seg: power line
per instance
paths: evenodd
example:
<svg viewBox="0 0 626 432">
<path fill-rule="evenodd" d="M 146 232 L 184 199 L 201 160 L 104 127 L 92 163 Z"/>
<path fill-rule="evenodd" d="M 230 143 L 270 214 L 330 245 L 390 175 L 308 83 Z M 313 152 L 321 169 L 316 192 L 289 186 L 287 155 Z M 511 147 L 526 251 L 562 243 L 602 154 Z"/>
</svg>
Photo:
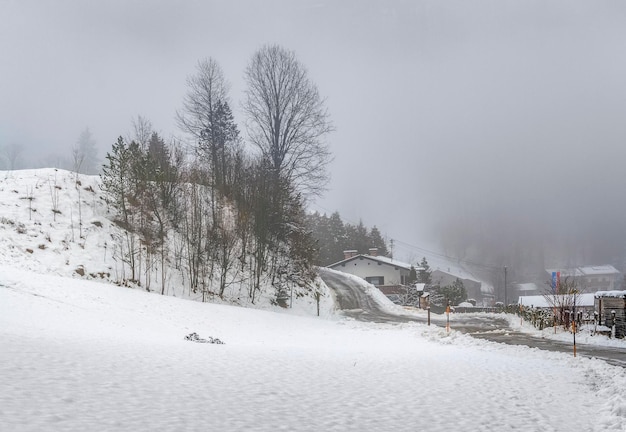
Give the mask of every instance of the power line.
<svg viewBox="0 0 626 432">
<path fill-rule="evenodd" d="M 390 239 L 391 241 L 395 242 L 395 245 L 403 245 L 411 250 L 417 250 L 432 256 L 446 259 L 454 262 L 461 263 L 488 270 L 497 271 L 501 270 L 502 266 L 480 263 L 470 260 L 462 259 L 428 249 L 405 242 L 396 238 Z M 327 213 L 332 214 L 333 212 L 316 203 L 312 204 Z M 353 221 L 347 220 L 341 215 L 342 221 L 356 226 L 358 224 Z"/>
<path fill-rule="evenodd" d="M 408 243 L 400 240 L 395 239 L 396 244 L 401 244 L 409 248 L 421 251 L 434 256 L 447 259 L 455 262 L 462 263 L 491 270 L 500 270 L 502 266 L 498 266 L 489 264 L 484 264 L 469 260 L 462 259 L 434 251 L 414 245 Z"/>
</svg>

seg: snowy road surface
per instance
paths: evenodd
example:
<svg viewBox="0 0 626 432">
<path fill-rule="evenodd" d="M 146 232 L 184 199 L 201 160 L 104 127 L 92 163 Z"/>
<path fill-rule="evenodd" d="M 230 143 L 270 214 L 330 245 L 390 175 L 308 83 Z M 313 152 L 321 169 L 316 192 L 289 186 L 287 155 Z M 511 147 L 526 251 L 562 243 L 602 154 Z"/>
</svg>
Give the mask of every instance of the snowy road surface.
<svg viewBox="0 0 626 432">
<path fill-rule="evenodd" d="M 364 282 L 361 278 L 337 271 L 324 268 L 319 268 L 319 274 L 324 281 L 335 293 L 337 302 L 344 315 L 363 321 L 399 323 L 414 322 L 427 323 L 426 313 L 419 314 L 408 311 L 402 307 L 390 303 L 386 297 L 377 289 Z M 508 321 L 502 318 L 496 318 L 466 314 L 455 314 L 455 322 L 457 327 L 467 333 L 475 331 L 491 331 L 509 327 Z M 443 315 L 431 314 L 431 321 L 440 325 L 445 325 L 446 319 Z"/>
<path fill-rule="evenodd" d="M 380 293 L 373 290 L 368 290 L 364 286 L 363 280 L 350 275 L 332 270 L 321 268 L 320 275 L 327 285 L 335 291 L 338 303 L 346 315 L 362 321 L 393 323 L 419 322 L 423 323 L 428 320 L 424 315 L 410 314 L 405 310 L 380 299 Z M 488 341 L 524 346 L 557 352 L 569 353 L 573 355 L 573 341 L 565 342 L 539 338 L 510 328 L 508 320 L 501 318 L 495 318 L 490 314 L 451 314 L 451 328 Z M 624 348 L 588 345 L 578 342 L 577 349 L 577 354 L 585 357 L 602 359 L 613 365 L 626 367 L 626 354 Z M 440 326 L 445 326 L 446 318 L 440 315 L 431 314 L 431 321 Z"/>
<path fill-rule="evenodd" d="M 480 341 L 456 332 L 448 336 L 440 328 L 417 323 L 397 324 L 363 323 L 344 318 L 329 320 L 194 302 L 97 283 L 20 271 L 0 266 L 0 431 L 349 431 L 624 431 L 626 374 L 623 370 L 598 361 Z M 200 344 L 183 340 L 190 333 L 221 338 L 226 345 Z"/>
</svg>

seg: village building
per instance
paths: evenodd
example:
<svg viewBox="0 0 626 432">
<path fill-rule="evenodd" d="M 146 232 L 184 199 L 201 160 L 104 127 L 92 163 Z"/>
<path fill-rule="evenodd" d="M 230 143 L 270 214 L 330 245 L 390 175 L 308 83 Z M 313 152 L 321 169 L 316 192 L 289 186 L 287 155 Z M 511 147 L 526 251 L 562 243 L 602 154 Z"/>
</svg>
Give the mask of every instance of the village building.
<svg viewBox="0 0 626 432">
<path fill-rule="evenodd" d="M 332 269 L 357 276 L 374 285 L 393 301 L 397 303 L 420 305 L 428 305 L 429 297 L 425 292 L 428 288 L 423 284 L 408 285 L 411 267 L 415 268 L 416 272 L 420 271 L 421 267 L 387 257 L 378 255 L 378 250 L 372 247 L 367 254 L 360 254 L 355 250 L 344 250 L 344 259 L 327 267 Z M 493 287 L 478 280 L 465 270 L 451 266 L 431 268 L 431 275 L 432 285 L 447 286 L 453 285 L 457 279 L 461 281 L 467 293 L 468 298 L 476 300 L 479 305 L 486 306 L 492 306 L 494 301 Z"/>
<path fill-rule="evenodd" d="M 563 307 L 570 311 L 574 309 L 585 314 L 585 320 L 589 320 L 592 317 L 594 309 L 594 293 L 582 293 L 584 294 L 556 295 L 547 294 L 545 295 L 535 295 L 519 296 L 518 301 L 518 305 L 525 308 L 535 308 L 549 311 L 556 307 Z"/>
<path fill-rule="evenodd" d="M 408 282 L 412 265 L 387 257 L 378 255 L 378 248 L 370 248 L 368 254 L 360 254 L 355 250 L 348 250 L 344 251 L 344 259 L 329 266 L 331 269 L 354 275 L 359 277 L 374 285 L 381 290 L 384 294 L 393 299 L 400 297 L 406 296 L 408 292 Z M 418 266 L 415 270 L 419 270 Z"/>
<path fill-rule="evenodd" d="M 558 269 L 546 269 L 550 281 L 553 273 L 560 273 L 560 279 L 572 278 L 577 285 L 579 291 L 591 293 L 599 291 L 613 291 L 621 288 L 622 274 L 611 265 L 598 265 L 596 266 L 585 266 L 572 268 Z"/>
</svg>

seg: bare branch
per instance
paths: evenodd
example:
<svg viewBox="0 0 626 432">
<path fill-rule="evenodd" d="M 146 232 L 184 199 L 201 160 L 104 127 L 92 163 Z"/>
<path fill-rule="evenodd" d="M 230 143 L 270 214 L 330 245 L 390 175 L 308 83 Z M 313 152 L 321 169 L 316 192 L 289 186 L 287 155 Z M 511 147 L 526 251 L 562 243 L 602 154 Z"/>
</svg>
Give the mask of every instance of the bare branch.
<svg viewBox="0 0 626 432">
<path fill-rule="evenodd" d="M 248 87 L 243 109 L 247 116 L 247 125 L 250 141 L 260 150 L 262 157 L 267 160 L 277 175 L 286 180 L 298 191 L 308 195 L 320 195 L 328 181 L 326 167 L 331 159 L 331 154 L 324 138 L 333 128 L 327 111 L 316 87 L 308 78 L 306 69 L 296 58 L 295 53 L 276 45 L 262 47 L 253 57 L 245 72 Z"/>
</svg>

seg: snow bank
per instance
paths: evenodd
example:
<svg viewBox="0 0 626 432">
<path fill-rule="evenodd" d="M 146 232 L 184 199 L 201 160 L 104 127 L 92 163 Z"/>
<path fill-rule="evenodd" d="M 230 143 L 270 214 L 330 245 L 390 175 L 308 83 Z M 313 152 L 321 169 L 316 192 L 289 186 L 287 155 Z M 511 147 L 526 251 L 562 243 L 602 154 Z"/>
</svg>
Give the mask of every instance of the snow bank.
<svg viewBox="0 0 626 432">
<path fill-rule="evenodd" d="M 513 314 L 502 314 L 509 322 L 509 324 L 512 329 L 531 335 L 535 337 L 559 341 L 569 343 L 573 343 L 573 335 L 569 330 L 565 330 L 562 325 L 555 327 L 547 327 L 542 330 L 537 329 L 530 323 Z M 600 331 L 610 331 L 609 327 L 591 324 L 585 324 L 580 326 L 576 335 L 576 344 L 582 344 L 622 348 L 626 351 L 626 339 L 621 339 L 611 338 L 606 335 L 599 334 Z"/>
<path fill-rule="evenodd" d="M 622 290 L 614 290 L 612 291 L 599 291 L 595 293 L 595 298 L 626 298 L 626 291 Z"/>
</svg>

